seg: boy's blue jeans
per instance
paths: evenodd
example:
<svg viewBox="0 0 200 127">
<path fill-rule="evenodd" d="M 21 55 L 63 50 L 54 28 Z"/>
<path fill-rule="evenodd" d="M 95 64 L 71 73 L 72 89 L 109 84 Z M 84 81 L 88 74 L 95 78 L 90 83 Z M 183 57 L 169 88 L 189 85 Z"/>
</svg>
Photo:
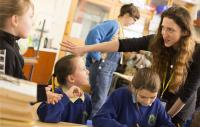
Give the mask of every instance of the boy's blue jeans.
<svg viewBox="0 0 200 127">
<path fill-rule="evenodd" d="M 108 61 L 110 60 L 106 60 L 104 61 L 99 61 L 92 64 L 89 68 L 90 74 L 89 72 L 90 83 L 92 91 L 92 110 L 91 119 L 101 107 L 104 103 L 106 99 L 111 85 L 113 72 L 115 71 L 118 65 L 116 62 Z"/>
</svg>

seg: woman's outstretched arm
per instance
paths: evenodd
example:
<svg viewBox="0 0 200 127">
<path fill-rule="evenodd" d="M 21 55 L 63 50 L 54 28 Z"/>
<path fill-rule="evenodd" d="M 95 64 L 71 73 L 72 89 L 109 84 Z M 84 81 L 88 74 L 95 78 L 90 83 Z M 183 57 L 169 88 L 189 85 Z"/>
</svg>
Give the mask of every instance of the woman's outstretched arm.
<svg viewBox="0 0 200 127">
<path fill-rule="evenodd" d="M 70 52 L 77 55 L 82 55 L 88 52 L 98 51 L 101 52 L 113 52 L 118 51 L 119 47 L 119 40 L 112 40 L 114 41 L 104 42 L 92 45 L 87 45 L 79 46 L 72 43 L 68 41 L 63 41 L 61 44 L 61 50 L 64 51 Z"/>
</svg>

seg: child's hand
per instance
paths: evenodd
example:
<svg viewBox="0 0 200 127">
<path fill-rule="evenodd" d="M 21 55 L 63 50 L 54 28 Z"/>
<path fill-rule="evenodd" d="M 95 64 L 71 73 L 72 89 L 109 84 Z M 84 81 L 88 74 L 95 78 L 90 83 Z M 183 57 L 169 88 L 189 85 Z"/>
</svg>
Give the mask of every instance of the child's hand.
<svg viewBox="0 0 200 127">
<path fill-rule="evenodd" d="M 78 87 L 77 86 L 73 86 L 69 88 L 70 89 L 66 91 L 66 95 L 70 98 L 81 97 L 83 95 L 83 91 Z"/>
<path fill-rule="evenodd" d="M 50 91 L 52 86 L 47 86 L 49 87 L 45 87 L 47 98 L 47 103 L 49 104 L 53 104 L 58 103 L 59 99 L 60 101 L 63 96 L 64 95 L 60 94 L 54 93 Z"/>
</svg>

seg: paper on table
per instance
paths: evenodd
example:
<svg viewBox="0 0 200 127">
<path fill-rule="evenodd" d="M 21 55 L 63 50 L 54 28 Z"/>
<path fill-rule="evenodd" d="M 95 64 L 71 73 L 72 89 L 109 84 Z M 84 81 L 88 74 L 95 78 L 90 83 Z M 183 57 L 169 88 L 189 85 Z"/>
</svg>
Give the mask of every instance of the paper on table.
<svg viewBox="0 0 200 127">
<path fill-rule="evenodd" d="M 126 75 L 121 73 L 115 72 L 113 72 L 113 74 L 118 76 L 130 82 L 132 81 L 133 76 Z"/>
<path fill-rule="evenodd" d="M 85 125 L 77 124 L 65 122 L 53 123 L 45 123 L 37 121 L 27 122 L 23 122 L 8 120 L 0 119 L 0 123 L 1 127 L 88 127 Z"/>
</svg>

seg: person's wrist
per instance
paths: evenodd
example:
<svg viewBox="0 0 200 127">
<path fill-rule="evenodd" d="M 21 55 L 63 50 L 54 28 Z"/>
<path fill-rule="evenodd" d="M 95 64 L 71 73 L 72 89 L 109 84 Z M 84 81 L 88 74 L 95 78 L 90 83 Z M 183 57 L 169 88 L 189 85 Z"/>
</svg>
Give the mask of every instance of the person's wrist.
<svg viewBox="0 0 200 127">
<path fill-rule="evenodd" d="M 82 50 L 82 54 L 84 54 L 88 52 L 89 45 L 84 45 L 86 46 L 83 46 Z"/>
</svg>

